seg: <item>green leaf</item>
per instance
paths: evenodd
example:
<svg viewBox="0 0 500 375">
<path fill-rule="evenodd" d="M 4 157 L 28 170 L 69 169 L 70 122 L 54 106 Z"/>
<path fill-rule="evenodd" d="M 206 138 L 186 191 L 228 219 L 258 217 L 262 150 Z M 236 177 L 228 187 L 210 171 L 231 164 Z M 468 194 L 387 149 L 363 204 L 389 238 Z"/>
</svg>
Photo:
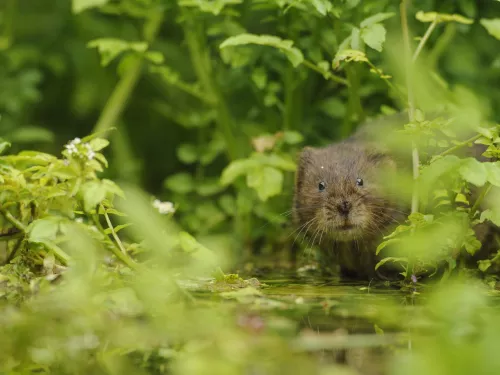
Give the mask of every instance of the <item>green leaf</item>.
<svg viewBox="0 0 500 375">
<path fill-rule="evenodd" d="M 487 171 L 485 165 L 477 160 L 473 158 L 467 158 L 464 162 L 460 168 L 459 171 L 462 177 L 467 181 L 477 186 L 482 186 L 486 183 L 487 179 Z"/>
<path fill-rule="evenodd" d="M 363 20 L 360 24 L 360 28 L 365 28 L 377 23 L 381 22 L 394 16 L 396 14 L 392 12 L 388 13 L 378 13 Z"/>
<path fill-rule="evenodd" d="M 191 144 L 181 144 L 177 149 L 177 156 L 180 161 L 186 164 L 190 164 L 195 162 L 198 158 L 198 153 L 197 148 L 195 145 Z"/>
<path fill-rule="evenodd" d="M 191 255 L 194 259 L 198 260 L 203 267 L 211 268 L 217 266 L 217 259 L 214 253 L 210 250 L 198 242 L 193 236 L 186 232 L 179 232 L 179 242 L 183 250 Z"/>
<path fill-rule="evenodd" d="M 433 12 L 427 12 L 419 11 L 416 15 L 417 20 L 424 22 L 435 22 L 433 21 L 442 22 L 455 22 L 465 24 L 472 24 L 473 20 L 462 16 L 457 14 L 449 14 Z"/>
<path fill-rule="evenodd" d="M 332 5 L 330 1 L 326 0 L 310 0 L 310 1 L 312 5 L 321 15 L 326 16 L 331 9 L 332 9 Z"/>
<path fill-rule="evenodd" d="M 294 67 L 296 67 L 302 63 L 304 59 L 302 52 L 293 46 L 293 41 L 289 40 L 284 40 L 278 37 L 270 35 L 258 35 L 245 33 L 226 39 L 220 46 L 221 50 L 228 47 L 240 46 L 243 45 L 254 44 L 273 47 L 278 49 L 285 54 Z"/>
<path fill-rule="evenodd" d="M 480 271 L 484 272 L 492 265 L 491 260 L 487 259 L 488 260 L 479 260 L 478 263 L 478 267 Z"/>
<path fill-rule="evenodd" d="M 258 164 L 265 165 L 288 171 L 294 172 L 296 169 L 296 163 L 292 160 L 278 154 L 271 154 L 253 153 L 251 160 L 255 160 Z"/>
<path fill-rule="evenodd" d="M 164 183 L 165 187 L 174 192 L 181 194 L 185 194 L 189 193 L 193 191 L 195 186 L 192 175 L 188 173 L 183 172 L 181 173 L 175 174 L 167 178 Z"/>
<path fill-rule="evenodd" d="M 103 6 L 103 5 L 107 4 L 109 0 L 72 0 L 72 12 L 76 14 L 90 8 Z"/>
<path fill-rule="evenodd" d="M 487 176 L 488 182 L 495 186 L 496 186 L 500 187 L 500 162 L 486 162 L 488 163 L 483 163 L 486 168 L 487 172 Z"/>
<path fill-rule="evenodd" d="M 484 19 L 484 18 L 480 20 L 481 25 L 485 28 L 486 28 L 487 32 L 495 38 L 500 40 L 500 18 L 488 19 Z"/>
<path fill-rule="evenodd" d="M 360 29 L 356 27 L 352 27 L 354 28 L 351 31 L 351 48 L 355 50 L 360 50 L 362 49 L 360 33 Z"/>
<path fill-rule="evenodd" d="M 367 62 L 368 60 L 365 54 L 361 51 L 350 49 L 346 49 L 339 52 L 338 53 L 335 59 L 338 59 L 338 61 L 342 61 L 344 60 L 348 62 L 352 61 L 357 62 Z"/>
<path fill-rule="evenodd" d="M 240 159 L 232 162 L 222 171 L 221 178 L 221 185 L 227 185 L 233 182 L 235 179 L 244 174 L 246 174 L 252 169 L 259 166 L 259 164 L 256 160 L 252 159 Z"/>
<path fill-rule="evenodd" d="M 59 229 L 59 225 L 61 221 L 61 218 L 53 216 L 50 216 L 45 218 L 34 220 L 28 227 L 28 240 L 31 242 L 43 242 L 48 240 L 51 241 L 55 240 Z"/>
<path fill-rule="evenodd" d="M 105 199 L 107 190 L 103 183 L 100 181 L 89 181 L 81 186 L 81 191 L 83 196 L 84 206 L 84 211 L 89 212 Z"/>
<path fill-rule="evenodd" d="M 109 145 L 109 141 L 107 139 L 99 138 L 95 138 L 91 140 L 90 139 L 89 143 L 93 151 L 99 151 L 103 149 Z"/>
<path fill-rule="evenodd" d="M 295 144 L 301 143 L 304 139 L 304 138 L 301 133 L 300 133 L 296 131 L 284 131 L 283 136 L 283 141 L 286 143 L 294 145 Z"/>
<path fill-rule="evenodd" d="M 495 224 L 495 225 L 500 227 L 500 210 L 496 209 L 487 209 L 481 213 L 480 220 L 482 223 L 484 220 L 488 220 Z"/>
<path fill-rule="evenodd" d="M 113 227 L 114 232 L 117 233 L 121 230 L 133 224 L 129 223 L 125 223 L 127 224 L 116 225 L 118 226 Z M 111 234 L 112 232 L 111 228 L 108 228 L 104 230 L 105 234 Z"/>
<path fill-rule="evenodd" d="M 362 29 L 361 36 L 363 40 L 367 45 L 376 50 L 380 52 L 382 51 L 382 47 L 386 37 L 386 30 L 384 26 L 380 24 L 376 23 L 374 24 Z"/>
<path fill-rule="evenodd" d="M 102 38 L 93 40 L 88 43 L 88 48 L 97 48 L 101 56 L 101 65 L 106 66 L 112 61 L 119 55 L 124 52 L 129 51 L 134 51 L 140 53 L 144 53 L 148 47 L 147 43 L 143 42 L 128 42 L 123 40 L 111 38 Z"/>
<path fill-rule="evenodd" d="M 408 262 L 408 258 L 404 257 L 388 257 L 383 259 L 376 264 L 375 269 L 376 270 L 386 263 L 389 262 L 395 262 L 406 263 Z"/>
<path fill-rule="evenodd" d="M 125 198 L 125 195 L 123 191 L 114 181 L 107 179 L 102 179 L 102 184 L 106 190 L 106 192 L 111 194 L 120 196 L 121 198 Z"/>
<path fill-rule="evenodd" d="M 10 143 L 0 138 L 0 155 L 4 153 L 11 145 Z"/>
<path fill-rule="evenodd" d="M 393 238 L 388 240 L 387 240 L 378 245 L 376 249 L 376 254 L 377 256 L 380 252 L 382 250 L 386 247 L 393 243 L 399 242 L 400 240 L 401 239 Z"/>
<path fill-rule="evenodd" d="M 470 255 L 474 255 L 481 247 L 482 246 L 481 242 L 477 239 L 473 230 L 469 228 L 469 232 L 468 235 L 465 239 L 463 244 L 466 250 Z"/>
<path fill-rule="evenodd" d="M 265 201 L 271 197 L 279 194 L 282 192 L 283 178 L 284 180 L 283 174 L 280 170 L 270 167 L 266 167 L 262 168 L 254 168 L 247 176 L 247 185 L 257 191 L 257 194 L 262 201 Z"/>
<path fill-rule="evenodd" d="M 15 130 L 10 133 L 8 137 L 12 142 L 17 143 L 45 142 L 54 142 L 54 133 L 47 129 L 41 127 L 35 126 L 25 126 Z"/>
</svg>

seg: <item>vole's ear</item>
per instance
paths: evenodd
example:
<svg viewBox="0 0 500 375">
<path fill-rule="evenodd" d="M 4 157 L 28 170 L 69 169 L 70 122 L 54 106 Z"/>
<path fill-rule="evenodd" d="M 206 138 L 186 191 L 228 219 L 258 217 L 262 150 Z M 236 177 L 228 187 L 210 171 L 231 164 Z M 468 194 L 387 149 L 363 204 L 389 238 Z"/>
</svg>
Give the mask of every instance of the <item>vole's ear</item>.
<svg viewBox="0 0 500 375">
<path fill-rule="evenodd" d="M 295 177 L 295 186 L 296 190 L 300 190 L 305 177 L 304 177 L 307 169 L 312 159 L 315 152 L 315 149 L 311 147 L 304 147 L 300 152 L 298 156 L 297 167 L 297 171 Z"/>
</svg>

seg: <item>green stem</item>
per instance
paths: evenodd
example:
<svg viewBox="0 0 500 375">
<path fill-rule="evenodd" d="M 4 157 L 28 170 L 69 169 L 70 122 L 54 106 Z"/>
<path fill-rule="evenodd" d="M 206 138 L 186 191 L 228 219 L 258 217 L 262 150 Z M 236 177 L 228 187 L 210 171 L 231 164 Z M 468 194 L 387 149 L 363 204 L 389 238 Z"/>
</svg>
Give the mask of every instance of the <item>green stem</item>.
<svg viewBox="0 0 500 375">
<path fill-rule="evenodd" d="M 453 22 L 446 25 L 444 32 L 436 42 L 428 57 L 428 63 L 431 70 L 434 68 L 438 60 L 448 45 L 449 45 L 456 33 L 456 26 Z"/>
<path fill-rule="evenodd" d="M 485 197 L 492 187 L 494 185 L 492 185 L 488 182 L 483 188 L 480 194 L 470 211 L 470 217 L 472 218 L 478 210 Z"/>
<path fill-rule="evenodd" d="M 400 89 L 393 85 L 389 78 L 385 77 L 384 73 L 379 69 L 369 60 L 365 61 L 373 71 L 374 70 L 379 76 L 388 86 L 390 88 L 395 92 L 402 98 L 406 97 L 405 96 L 405 95 Z"/>
<path fill-rule="evenodd" d="M 15 256 L 17 252 L 21 246 L 22 242 L 23 242 L 23 238 L 21 238 L 15 243 L 14 247 L 10 253 L 9 254 L 4 264 L 9 264 Z"/>
<path fill-rule="evenodd" d="M 4 234 L 0 234 L 0 240 L 1 242 L 5 242 L 24 237 L 25 233 L 21 231 L 17 231 L 13 233 Z"/>
<path fill-rule="evenodd" d="M 138 268 L 138 264 L 125 253 L 122 252 L 122 250 L 117 243 L 112 241 L 113 246 L 111 250 L 115 256 L 127 266 L 134 270 Z M 105 230 L 101 224 L 99 218 L 97 214 L 91 216 L 91 218 L 101 233 L 102 233 L 106 236 Z M 113 228 L 111 232 L 114 232 Z M 110 225 L 110 223 L 107 224 Z"/>
<path fill-rule="evenodd" d="M 199 26 L 193 22 L 189 14 L 186 11 L 184 14 L 185 20 L 183 24 L 183 28 L 194 69 L 198 78 L 207 94 L 213 101 L 213 105 L 217 112 L 217 124 L 225 139 L 227 154 L 230 160 L 236 160 L 239 154 L 237 143 L 233 133 L 233 120 L 224 98 L 219 88 L 214 79 L 213 67 L 210 53 L 207 47 L 207 42 L 203 38 L 203 33 L 199 30 Z"/>
<path fill-rule="evenodd" d="M 417 59 L 425 44 L 435 28 L 437 24 L 437 19 L 430 24 L 430 25 L 426 31 L 413 55 L 412 60 L 412 64 L 413 62 L 414 64 Z"/>
<path fill-rule="evenodd" d="M 349 86 L 349 82 L 348 80 L 341 77 L 335 75 L 329 72 L 326 78 L 338 83 L 348 86 Z M 324 75 L 324 71 L 322 70 L 313 63 L 307 60 L 305 60 L 301 63 L 305 66 L 323 75 Z"/>
<path fill-rule="evenodd" d="M 101 114 L 94 128 L 93 132 L 105 132 L 115 126 L 125 107 L 137 83 L 140 76 L 143 64 L 143 58 L 139 57 L 129 68 L 116 85 Z M 162 15 L 157 17 L 150 19 L 151 27 L 147 36 L 146 37 L 146 41 L 149 45 L 154 40 L 163 19 Z"/>
<path fill-rule="evenodd" d="M 17 229 L 23 232 L 24 234 L 26 231 L 26 226 L 21 222 L 14 217 L 10 212 L 3 208 L 0 210 L 0 211 L 7 220 Z"/>
<path fill-rule="evenodd" d="M 478 134 L 474 136 L 450 148 L 439 154 L 439 156 L 445 156 L 454 152 L 457 150 L 482 137 L 482 134 Z"/>
<path fill-rule="evenodd" d="M 123 254 L 126 254 L 126 251 L 121 241 L 117 235 L 106 211 L 103 205 L 101 204 L 100 206 L 104 213 L 104 216 L 109 229 L 110 229 L 112 235 L 116 242 L 116 244 L 119 248 Z"/>
<path fill-rule="evenodd" d="M 415 107 L 413 87 L 413 64 L 411 60 L 411 52 L 409 31 L 407 19 L 407 0 L 402 0 L 400 4 L 401 23 L 403 36 L 406 71 L 406 75 L 408 99 L 409 122 L 415 122 Z M 414 141 L 412 143 L 412 156 L 413 174 L 414 184 L 412 197 L 411 212 L 413 213 L 418 212 L 419 208 L 418 182 L 419 174 L 419 167 L 420 163 L 419 158 L 419 152 Z"/>
<path fill-rule="evenodd" d="M 70 261 L 71 261 L 71 257 L 62 250 L 61 248 L 54 244 L 50 242 L 46 241 L 47 242 L 43 242 L 43 246 L 44 246 L 53 253 L 56 258 L 64 265 L 67 266 Z"/>
</svg>

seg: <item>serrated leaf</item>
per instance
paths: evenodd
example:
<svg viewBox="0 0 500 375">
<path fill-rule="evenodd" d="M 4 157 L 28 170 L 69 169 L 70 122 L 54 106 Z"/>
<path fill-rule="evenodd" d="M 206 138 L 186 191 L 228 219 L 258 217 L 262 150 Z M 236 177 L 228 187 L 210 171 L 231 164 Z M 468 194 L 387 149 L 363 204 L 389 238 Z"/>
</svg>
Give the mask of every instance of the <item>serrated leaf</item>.
<svg viewBox="0 0 500 375">
<path fill-rule="evenodd" d="M 220 46 L 221 49 L 237 46 L 253 44 L 275 47 L 285 54 L 294 67 L 296 67 L 302 63 L 304 59 L 302 52 L 293 46 L 293 41 L 289 40 L 285 40 L 272 35 L 258 35 L 246 33 L 231 37 L 222 42 Z"/>
<path fill-rule="evenodd" d="M 102 38 L 93 40 L 88 43 L 88 48 L 97 48 L 101 56 L 101 65 L 106 66 L 112 61 L 119 55 L 124 52 L 129 51 L 133 51 L 143 53 L 147 50 L 148 46 L 146 42 L 128 42 L 120 39 L 108 38 Z"/>
<path fill-rule="evenodd" d="M 359 62 L 367 62 L 368 60 L 365 54 L 361 51 L 350 49 L 346 49 L 344 50 L 339 52 L 337 56 L 336 57 L 339 61 L 343 61 L 344 60 L 348 62 L 352 61 Z"/>
<path fill-rule="evenodd" d="M 481 25 L 486 29 L 489 34 L 496 38 L 500 40 L 500 18 L 488 19 L 484 19 L 484 18 L 480 20 Z"/>
<path fill-rule="evenodd" d="M 327 0 L 310 0 L 312 5 L 321 15 L 326 16 L 328 12 L 332 9 L 332 3 Z"/>
<path fill-rule="evenodd" d="M 488 209 L 484 211 L 483 211 L 480 216 L 480 221 L 483 222 L 484 220 L 488 220 L 495 224 L 495 225 L 500 227 L 500 211 L 497 209 Z"/>
<path fill-rule="evenodd" d="M 386 30 L 384 26 L 376 23 L 362 29 L 361 34 L 362 39 L 367 45 L 376 50 L 380 52 L 382 51 L 382 47 L 386 37 Z"/>
<path fill-rule="evenodd" d="M 365 19 L 360 23 L 360 27 L 363 28 L 368 27 L 374 24 L 381 22 L 394 16 L 396 14 L 392 12 L 388 12 L 390 13 L 378 13 Z"/>
<path fill-rule="evenodd" d="M 125 198 L 125 195 L 123 191 L 114 181 L 107 179 L 102 179 L 102 184 L 106 190 L 107 193 L 109 193 L 120 196 L 121 198 Z"/>
<path fill-rule="evenodd" d="M 263 168 L 255 168 L 247 174 L 247 185 L 252 188 L 256 190 L 257 194 L 262 201 L 267 201 L 271 197 L 279 194 L 282 192 L 283 178 L 283 173 L 279 170 L 275 168 L 269 167 L 265 167 Z"/>
</svg>

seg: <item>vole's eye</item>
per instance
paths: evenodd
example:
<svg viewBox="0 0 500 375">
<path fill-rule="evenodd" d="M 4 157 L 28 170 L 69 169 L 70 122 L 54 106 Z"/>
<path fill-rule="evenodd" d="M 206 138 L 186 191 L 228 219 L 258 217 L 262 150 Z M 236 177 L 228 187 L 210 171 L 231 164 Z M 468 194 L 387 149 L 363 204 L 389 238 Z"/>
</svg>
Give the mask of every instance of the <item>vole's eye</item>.
<svg viewBox="0 0 500 375">
<path fill-rule="evenodd" d="M 357 178 L 356 181 L 356 185 L 359 186 L 363 186 L 363 179 L 359 178 Z"/>
<path fill-rule="evenodd" d="M 318 190 L 320 191 L 324 191 L 326 187 L 326 184 L 324 182 L 320 182 L 318 186 Z"/>
</svg>

